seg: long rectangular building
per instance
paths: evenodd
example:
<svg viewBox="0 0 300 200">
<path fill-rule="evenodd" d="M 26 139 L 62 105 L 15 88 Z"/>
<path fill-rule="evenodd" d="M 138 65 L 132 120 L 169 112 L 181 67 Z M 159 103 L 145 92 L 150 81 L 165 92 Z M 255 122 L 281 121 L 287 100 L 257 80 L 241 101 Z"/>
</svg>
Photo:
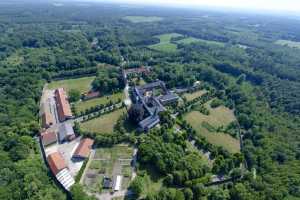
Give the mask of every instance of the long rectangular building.
<svg viewBox="0 0 300 200">
<path fill-rule="evenodd" d="M 63 88 L 60 88 L 55 90 L 55 94 L 57 110 L 58 115 L 59 119 L 61 122 L 66 120 L 72 118 L 72 114 L 69 102 L 68 101 L 66 93 Z"/>
</svg>

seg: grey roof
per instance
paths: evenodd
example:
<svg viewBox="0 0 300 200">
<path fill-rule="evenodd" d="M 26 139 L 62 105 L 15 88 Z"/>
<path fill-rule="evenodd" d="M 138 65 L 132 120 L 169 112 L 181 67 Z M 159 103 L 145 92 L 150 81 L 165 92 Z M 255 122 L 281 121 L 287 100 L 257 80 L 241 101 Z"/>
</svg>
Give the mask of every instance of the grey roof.
<svg viewBox="0 0 300 200">
<path fill-rule="evenodd" d="M 164 95 L 159 98 L 161 102 L 169 101 L 178 100 L 179 97 L 175 94 L 173 93 L 169 93 L 165 95 Z"/>
<path fill-rule="evenodd" d="M 66 139 L 66 137 L 74 135 L 74 131 L 72 125 L 69 123 L 63 123 L 59 128 L 59 141 L 64 141 L 62 140 Z"/>
<path fill-rule="evenodd" d="M 144 129 L 149 129 L 153 127 L 159 123 L 160 121 L 158 115 L 153 115 L 155 116 L 150 116 L 146 118 L 140 122 L 139 121 L 139 125 L 142 129 L 146 130 Z"/>
</svg>

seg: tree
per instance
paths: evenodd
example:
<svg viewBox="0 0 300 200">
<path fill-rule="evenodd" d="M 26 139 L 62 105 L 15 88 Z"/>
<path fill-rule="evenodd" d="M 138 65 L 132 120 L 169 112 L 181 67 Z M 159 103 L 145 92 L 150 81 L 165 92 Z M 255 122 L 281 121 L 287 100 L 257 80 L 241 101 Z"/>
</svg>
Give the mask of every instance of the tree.
<svg viewBox="0 0 300 200">
<path fill-rule="evenodd" d="M 71 188 L 71 195 L 73 200 L 97 200 L 93 197 L 91 197 L 87 195 L 84 191 L 82 186 L 79 184 L 74 184 Z"/>
<path fill-rule="evenodd" d="M 81 95 L 79 91 L 75 89 L 71 89 L 68 94 L 69 98 L 69 101 L 72 102 L 76 102 L 80 100 Z"/>
<path fill-rule="evenodd" d="M 220 188 L 216 189 L 213 189 L 208 196 L 208 200 L 228 200 L 230 196 L 229 197 L 229 192 L 226 190 L 224 190 Z"/>
<path fill-rule="evenodd" d="M 193 193 L 191 189 L 189 188 L 185 188 L 183 191 L 184 196 L 186 200 L 192 200 L 193 198 Z"/>
</svg>

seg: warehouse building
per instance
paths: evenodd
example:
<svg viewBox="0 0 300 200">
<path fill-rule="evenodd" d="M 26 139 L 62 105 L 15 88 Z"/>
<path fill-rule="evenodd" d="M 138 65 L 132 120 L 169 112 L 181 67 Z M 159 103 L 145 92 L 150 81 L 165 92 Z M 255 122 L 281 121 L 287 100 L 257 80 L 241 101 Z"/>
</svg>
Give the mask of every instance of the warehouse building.
<svg viewBox="0 0 300 200">
<path fill-rule="evenodd" d="M 55 144 L 57 141 L 57 137 L 55 132 L 49 131 L 44 131 L 46 132 L 42 132 L 40 137 L 42 142 L 42 143 L 45 147 L 51 145 L 51 144 Z"/>
<path fill-rule="evenodd" d="M 64 123 L 60 125 L 59 129 L 58 138 L 59 138 L 59 142 L 61 143 L 75 139 L 76 136 L 75 135 L 72 125 L 69 123 Z"/>
<path fill-rule="evenodd" d="M 92 148 L 93 143 L 94 145 L 94 140 L 93 140 L 89 138 L 84 138 L 86 139 L 82 139 L 80 143 L 76 149 L 73 155 L 73 158 L 76 159 L 85 159 L 89 157 L 90 152 Z"/>
<path fill-rule="evenodd" d="M 67 120 L 67 119 L 71 119 L 73 117 L 72 114 L 69 102 L 68 101 L 66 93 L 63 88 L 60 88 L 55 90 L 55 95 L 57 110 L 59 119 L 61 122 Z"/>
</svg>

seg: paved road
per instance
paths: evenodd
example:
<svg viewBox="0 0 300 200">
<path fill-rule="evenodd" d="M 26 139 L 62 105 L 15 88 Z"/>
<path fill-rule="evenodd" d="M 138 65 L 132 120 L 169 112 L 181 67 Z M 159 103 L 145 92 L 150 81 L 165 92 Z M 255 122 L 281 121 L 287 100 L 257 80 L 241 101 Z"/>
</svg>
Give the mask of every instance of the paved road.
<svg viewBox="0 0 300 200">
<path fill-rule="evenodd" d="M 132 103 L 131 99 L 130 98 L 129 91 L 129 87 L 128 83 L 127 83 L 124 89 L 124 93 L 125 97 L 124 102 L 127 107 L 130 107 Z"/>
</svg>

